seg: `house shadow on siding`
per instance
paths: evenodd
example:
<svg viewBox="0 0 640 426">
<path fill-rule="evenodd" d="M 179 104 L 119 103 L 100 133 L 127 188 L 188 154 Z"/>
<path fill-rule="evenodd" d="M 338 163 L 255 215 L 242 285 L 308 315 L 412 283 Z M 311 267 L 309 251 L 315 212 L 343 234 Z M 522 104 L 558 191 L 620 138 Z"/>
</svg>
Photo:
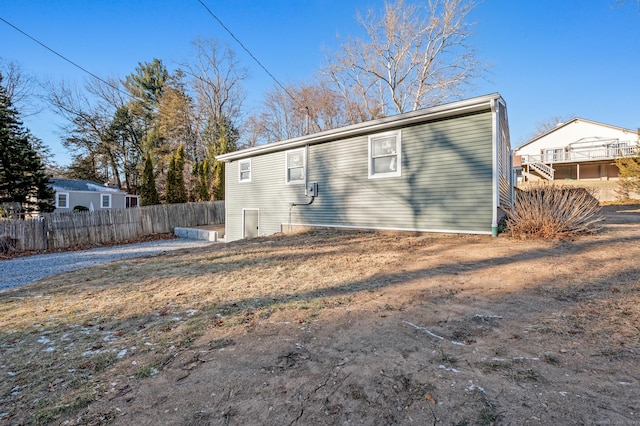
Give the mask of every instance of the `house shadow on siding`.
<svg viewBox="0 0 640 426">
<path fill-rule="evenodd" d="M 411 227 L 416 228 L 459 230 L 464 231 L 491 231 L 491 226 L 493 202 L 492 179 L 493 170 L 491 133 L 487 133 L 485 139 L 480 141 L 455 140 L 450 134 L 436 130 L 428 137 L 421 137 L 417 143 L 423 148 L 409 153 L 403 149 L 403 175 L 406 179 L 406 190 L 397 194 L 402 197 L 403 203 L 411 209 Z M 485 129 L 476 129 L 473 134 L 486 133 Z"/>
<path fill-rule="evenodd" d="M 490 233 L 491 229 L 493 202 L 492 179 L 493 167 L 491 117 L 490 113 L 458 118 L 463 129 L 440 129 L 441 122 L 402 128 L 402 175 L 397 177 L 368 178 L 368 141 L 366 135 L 350 140 L 345 140 L 343 146 L 336 145 L 335 151 L 321 148 L 310 147 L 309 162 L 309 181 L 318 181 L 319 195 L 310 206 L 295 206 L 291 222 L 318 225 L 379 229 L 452 231 Z"/>
</svg>

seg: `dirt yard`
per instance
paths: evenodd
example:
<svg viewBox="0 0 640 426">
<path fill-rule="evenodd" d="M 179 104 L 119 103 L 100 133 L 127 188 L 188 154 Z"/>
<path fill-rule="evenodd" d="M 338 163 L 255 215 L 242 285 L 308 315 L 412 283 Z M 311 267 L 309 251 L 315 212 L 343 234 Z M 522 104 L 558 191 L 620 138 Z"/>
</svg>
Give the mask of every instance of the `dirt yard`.
<svg viewBox="0 0 640 426">
<path fill-rule="evenodd" d="M 640 424 L 640 205 L 606 207 L 605 229 L 596 235 L 561 241 L 527 241 L 479 236 L 381 235 L 364 232 L 337 233 L 325 232 L 257 239 L 153 258 L 133 260 L 71 273 L 0 294 L 0 424 L 129 425 L 343 425 Z"/>
</svg>

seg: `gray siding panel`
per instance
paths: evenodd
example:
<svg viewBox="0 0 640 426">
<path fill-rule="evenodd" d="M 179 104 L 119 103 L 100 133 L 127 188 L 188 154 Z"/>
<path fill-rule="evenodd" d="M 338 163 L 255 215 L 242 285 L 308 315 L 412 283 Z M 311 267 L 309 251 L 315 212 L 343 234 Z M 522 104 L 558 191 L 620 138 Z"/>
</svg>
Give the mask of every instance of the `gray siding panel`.
<svg viewBox="0 0 640 426">
<path fill-rule="evenodd" d="M 252 157 L 252 183 L 238 183 L 237 160 L 227 164 L 227 236 L 229 241 L 242 238 L 242 208 L 260 208 L 260 235 L 266 235 L 281 231 L 281 224 L 329 225 L 377 228 L 490 233 L 493 210 L 492 193 L 492 112 L 481 113 L 402 128 L 402 175 L 398 177 L 368 179 L 368 135 L 308 146 L 308 181 L 318 181 L 319 195 L 311 205 L 290 207 L 291 202 L 303 203 L 310 200 L 304 196 L 304 185 L 285 185 L 285 150 Z"/>
</svg>

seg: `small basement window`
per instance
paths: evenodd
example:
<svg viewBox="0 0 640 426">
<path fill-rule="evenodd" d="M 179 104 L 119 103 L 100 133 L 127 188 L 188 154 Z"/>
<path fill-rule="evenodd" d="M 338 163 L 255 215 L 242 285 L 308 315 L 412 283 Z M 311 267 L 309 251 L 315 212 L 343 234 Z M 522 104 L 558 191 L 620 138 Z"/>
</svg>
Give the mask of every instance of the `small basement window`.
<svg viewBox="0 0 640 426">
<path fill-rule="evenodd" d="M 102 208 L 106 209 L 111 208 L 111 194 L 101 194 L 101 208 Z"/>
<path fill-rule="evenodd" d="M 295 183 L 304 184 L 305 182 L 305 149 L 295 149 L 297 150 L 286 151 L 286 183 L 297 184 Z"/>
<path fill-rule="evenodd" d="M 401 176 L 401 131 L 388 132 L 380 134 L 369 136 L 369 178 L 377 178 Z"/>
<path fill-rule="evenodd" d="M 239 174 L 239 178 L 238 181 L 241 182 L 251 182 L 251 159 L 245 159 L 243 160 L 239 160 L 238 165 Z"/>
<path fill-rule="evenodd" d="M 67 193 L 57 193 L 56 196 L 56 208 L 69 208 L 69 194 Z"/>
</svg>

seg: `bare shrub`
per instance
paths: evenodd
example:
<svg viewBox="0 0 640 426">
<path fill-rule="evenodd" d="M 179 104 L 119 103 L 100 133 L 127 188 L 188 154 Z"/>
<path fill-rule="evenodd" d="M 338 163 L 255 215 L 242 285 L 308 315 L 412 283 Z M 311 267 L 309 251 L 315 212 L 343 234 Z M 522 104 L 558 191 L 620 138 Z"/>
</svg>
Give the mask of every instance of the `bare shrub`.
<svg viewBox="0 0 640 426">
<path fill-rule="evenodd" d="M 3 254 L 8 253 L 16 249 L 16 246 L 17 240 L 14 239 L 8 236 L 0 236 L 0 254 Z"/>
<path fill-rule="evenodd" d="M 512 210 L 507 213 L 507 229 L 511 236 L 518 238 L 536 237 L 541 238 L 556 238 L 597 232 L 600 228 L 599 223 L 604 220 L 598 200 L 585 188 L 573 187 L 562 187 L 551 185 L 539 185 L 516 193 L 515 202 Z"/>
</svg>

